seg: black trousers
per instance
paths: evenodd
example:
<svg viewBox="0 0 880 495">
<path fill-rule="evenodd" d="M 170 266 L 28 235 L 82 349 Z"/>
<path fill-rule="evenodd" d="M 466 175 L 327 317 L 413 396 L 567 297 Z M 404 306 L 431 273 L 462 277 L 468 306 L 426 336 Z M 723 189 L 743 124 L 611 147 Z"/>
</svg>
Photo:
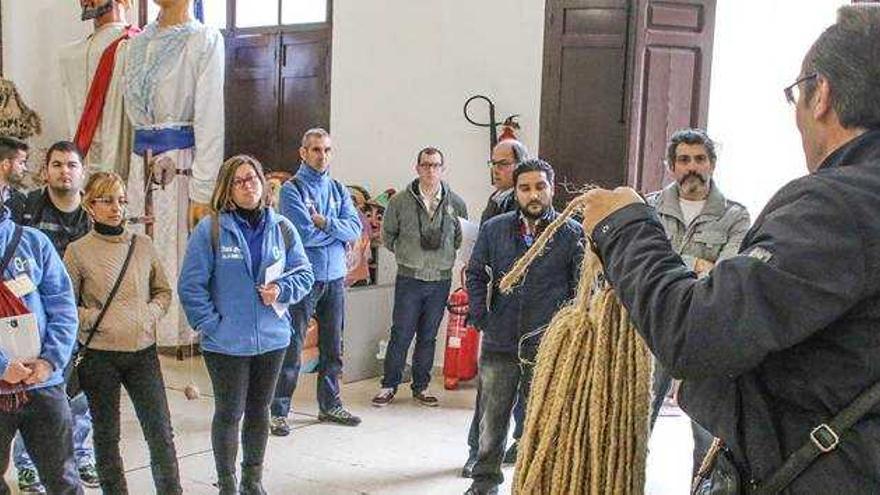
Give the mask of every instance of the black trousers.
<svg viewBox="0 0 880 495">
<path fill-rule="evenodd" d="M 119 448 L 120 434 L 120 404 L 121 386 L 125 388 L 132 402 L 150 452 L 152 475 L 157 493 L 173 495 L 182 493 L 171 422 L 162 374 L 155 345 L 136 352 L 126 352 L 87 350 L 78 371 L 82 388 L 86 395 L 92 415 L 96 465 L 100 478 L 103 494 L 128 494 L 123 463 Z"/>
<path fill-rule="evenodd" d="M 269 433 L 269 409 L 286 348 L 253 356 L 236 356 L 203 351 L 204 359 L 211 379 L 214 394 L 215 408 L 212 424 L 212 444 L 218 477 L 233 475 L 236 471 L 235 462 L 238 452 L 239 430 L 243 449 L 242 467 L 262 465 Z"/>
<path fill-rule="evenodd" d="M 73 455 L 72 419 L 65 388 L 60 385 L 28 391 L 29 402 L 16 411 L 0 412 L 0 472 L 5 472 L 9 463 L 10 447 L 17 431 L 20 431 L 26 447 L 32 458 L 43 482 L 51 495 L 78 495 L 83 493 Z M 0 494 L 5 495 L 10 493 L 9 488 L 4 482 L 0 481 Z"/>
</svg>

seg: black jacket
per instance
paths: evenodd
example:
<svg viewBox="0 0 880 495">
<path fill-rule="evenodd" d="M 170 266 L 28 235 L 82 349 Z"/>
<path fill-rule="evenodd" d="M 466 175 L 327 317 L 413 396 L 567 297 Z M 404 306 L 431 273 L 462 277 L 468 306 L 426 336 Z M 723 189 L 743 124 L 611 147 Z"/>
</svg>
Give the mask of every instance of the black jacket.
<svg viewBox="0 0 880 495">
<path fill-rule="evenodd" d="M 649 347 L 674 376 L 684 379 L 680 400 L 690 416 L 729 445 L 746 480 L 764 480 L 788 455 L 808 441 L 811 429 L 831 418 L 880 377 L 880 130 L 873 130 L 851 141 L 831 154 L 816 173 L 791 182 L 774 196 L 745 238 L 739 255 L 718 263 L 710 275 L 699 281 L 671 249 L 662 227 L 648 205 L 629 205 L 596 226 L 593 234 L 610 279 Z M 784 493 L 791 494 L 880 494 L 880 405 L 870 414 L 843 435 L 838 449 L 817 459 Z"/>
<path fill-rule="evenodd" d="M 6 205 L 10 210 L 12 220 L 18 224 L 37 228 L 49 237 L 58 253 L 63 256 L 68 244 L 84 236 L 91 228 L 91 221 L 84 209 L 80 206 L 74 212 L 66 213 L 62 212 L 53 205 L 46 188 L 30 191 L 26 196 L 22 194 L 12 197 L 7 201 Z"/>
<path fill-rule="evenodd" d="M 528 248 L 520 230 L 521 221 L 519 212 L 509 212 L 494 217 L 481 227 L 467 269 L 466 283 L 469 297 L 469 319 L 483 334 L 482 349 L 492 352 L 517 353 L 520 337 L 547 324 L 559 308 L 573 297 L 578 282 L 584 246 L 583 228 L 571 219 L 561 227 L 547 245 L 545 253 L 532 264 L 520 284 L 508 295 L 501 294 L 497 284 Z M 527 346 L 538 346 L 540 335 L 523 342 Z M 552 212 L 546 220 L 551 221 L 559 214 Z"/>
<path fill-rule="evenodd" d="M 518 207 L 513 189 L 509 189 L 504 191 L 495 191 L 489 198 L 486 206 L 481 215 L 481 224 L 486 222 L 493 217 L 506 212 L 517 211 Z"/>
</svg>

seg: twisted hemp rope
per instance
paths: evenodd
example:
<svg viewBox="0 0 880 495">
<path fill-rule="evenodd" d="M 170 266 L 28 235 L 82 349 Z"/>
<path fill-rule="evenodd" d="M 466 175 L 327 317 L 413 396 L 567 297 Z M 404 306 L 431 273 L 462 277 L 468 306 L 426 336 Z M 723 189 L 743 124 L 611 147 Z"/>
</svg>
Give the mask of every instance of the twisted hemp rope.
<svg viewBox="0 0 880 495">
<path fill-rule="evenodd" d="M 512 493 L 519 495 L 609 495 L 641 495 L 644 491 L 651 389 L 652 356 L 630 322 L 626 311 L 610 288 L 601 281 L 601 264 L 597 256 L 588 248 L 582 267 L 576 297 L 553 316 L 539 349 L 527 409 L 525 429 L 520 441 Z M 524 277 L 530 264 L 541 255 L 557 229 L 583 208 L 583 198 L 576 198 L 547 228 L 529 250 L 500 282 L 500 289 L 507 293 Z"/>
</svg>

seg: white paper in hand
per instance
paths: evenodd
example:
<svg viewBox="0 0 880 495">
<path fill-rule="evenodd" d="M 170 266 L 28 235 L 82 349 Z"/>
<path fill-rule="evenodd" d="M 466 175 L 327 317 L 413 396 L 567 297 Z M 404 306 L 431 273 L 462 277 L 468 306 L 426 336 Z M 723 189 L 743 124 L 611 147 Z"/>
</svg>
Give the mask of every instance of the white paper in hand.
<svg viewBox="0 0 880 495">
<path fill-rule="evenodd" d="M 268 267 L 267 268 L 265 274 L 265 283 L 266 285 L 288 274 L 283 273 L 284 263 L 284 258 L 282 258 Z M 275 302 L 271 305 L 273 309 L 279 317 L 283 317 L 287 310 L 287 305 Z"/>
</svg>

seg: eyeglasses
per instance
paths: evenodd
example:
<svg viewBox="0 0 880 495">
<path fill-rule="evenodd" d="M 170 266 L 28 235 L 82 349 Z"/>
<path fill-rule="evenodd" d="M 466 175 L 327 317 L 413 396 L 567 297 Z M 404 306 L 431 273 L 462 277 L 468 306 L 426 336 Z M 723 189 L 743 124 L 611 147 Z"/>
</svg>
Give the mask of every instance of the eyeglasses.
<svg viewBox="0 0 880 495">
<path fill-rule="evenodd" d="M 417 166 L 424 169 L 438 169 L 442 168 L 443 164 L 441 163 L 436 163 L 425 162 L 417 164 L 419 165 Z"/>
<path fill-rule="evenodd" d="M 818 73 L 811 73 L 813 74 L 806 75 L 798 79 L 792 84 L 787 87 L 783 90 L 785 98 L 788 103 L 793 105 L 796 104 L 799 98 L 799 85 L 804 82 L 811 80 L 818 77 Z"/>
<path fill-rule="evenodd" d="M 246 186 L 251 186 L 255 185 L 258 181 L 258 176 L 254 174 L 239 178 L 233 178 L 232 183 L 233 187 L 239 188 L 243 188 Z"/>
<path fill-rule="evenodd" d="M 487 166 L 490 168 L 497 167 L 499 168 L 512 166 L 515 164 L 513 160 L 509 159 L 503 159 L 501 160 L 491 160 L 487 161 Z"/>
<path fill-rule="evenodd" d="M 123 197 L 116 198 L 112 197 L 100 197 L 92 200 L 92 204 L 99 204 L 103 206 L 110 206 L 115 203 L 122 207 L 126 207 L 128 204 L 128 200 Z"/>
</svg>

